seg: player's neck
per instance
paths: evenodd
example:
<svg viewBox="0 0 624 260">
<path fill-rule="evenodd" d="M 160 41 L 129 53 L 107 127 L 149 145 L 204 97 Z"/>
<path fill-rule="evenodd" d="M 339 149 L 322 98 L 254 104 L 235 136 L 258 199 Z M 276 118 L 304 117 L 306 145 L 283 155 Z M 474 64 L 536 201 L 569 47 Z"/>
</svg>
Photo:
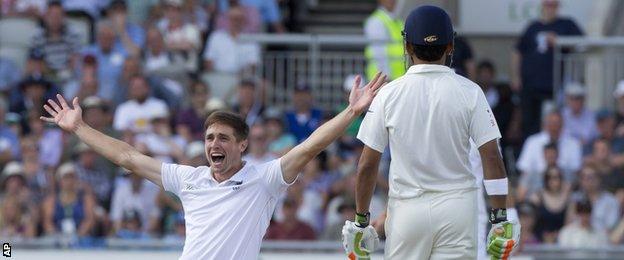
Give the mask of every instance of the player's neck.
<svg viewBox="0 0 624 260">
<path fill-rule="evenodd" d="M 435 61 L 427 61 L 421 60 L 416 57 L 412 56 L 414 57 L 411 57 L 413 66 L 414 65 L 419 65 L 423 64 L 430 65 L 445 65 L 444 62 L 445 59 L 443 58 L 439 60 Z M 444 57 L 446 57 L 445 55 Z"/>
<path fill-rule="evenodd" d="M 241 160 L 241 161 L 234 166 L 227 170 L 223 172 L 216 172 L 218 171 L 213 172 L 213 177 L 218 183 L 222 183 L 224 181 L 228 180 L 243 168 L 245 162 Z"/>
</svg>

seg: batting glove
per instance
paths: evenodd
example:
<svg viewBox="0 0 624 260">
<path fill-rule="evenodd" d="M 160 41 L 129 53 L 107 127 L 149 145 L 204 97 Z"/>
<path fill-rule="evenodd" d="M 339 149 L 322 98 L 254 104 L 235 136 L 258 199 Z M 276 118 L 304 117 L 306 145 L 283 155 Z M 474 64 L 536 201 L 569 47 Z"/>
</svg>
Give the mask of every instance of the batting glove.
<svg viewBox="0 0 624 260">
<path fill-rule="evenodd" d="M 518 245 L 520 240 L 520 234 L 521 226 L 517 221 L 513 220 L 511 221 L 506 221 L 495 224 L 493 224 L 491 229 L 488 235 L 487 247 L 487 251 L 490 255 L 492 260 L 507 260 L 513 251 Z"/>
<path fill-rule="evenodd" d="M 359 260 L 370 259 L 370 252 L 373 252 L 379 244 L 379 239 L 377 234 L 374 228 L 370 225 L 363 228 L 356 225 L 356 223 L 347 220 L 344 225 L 342 231 L 343 246 L 348 256 L 348 260 Z"/>
</svg>

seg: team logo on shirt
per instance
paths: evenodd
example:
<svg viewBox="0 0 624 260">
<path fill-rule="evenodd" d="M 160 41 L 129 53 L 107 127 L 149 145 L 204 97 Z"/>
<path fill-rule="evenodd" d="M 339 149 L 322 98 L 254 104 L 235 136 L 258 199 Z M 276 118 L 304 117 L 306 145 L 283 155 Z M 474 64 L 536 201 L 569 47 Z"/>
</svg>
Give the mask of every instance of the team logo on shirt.
<svg viewBox="0 0 624 260">
<path fill-rule="evenodd" d="M 185 185 L 185 189 L 188 190 L 195 190 L 196 188 L 194 185 L 186 183 L 188 184 Z"/>
<path fill-rule="evenodd" d="M 240 189 L 243 182 L 241 181 L 236 181 L 232 184 L 234 185 L 232 188 L 233 191 L 241 190 Z"/>
</svg>

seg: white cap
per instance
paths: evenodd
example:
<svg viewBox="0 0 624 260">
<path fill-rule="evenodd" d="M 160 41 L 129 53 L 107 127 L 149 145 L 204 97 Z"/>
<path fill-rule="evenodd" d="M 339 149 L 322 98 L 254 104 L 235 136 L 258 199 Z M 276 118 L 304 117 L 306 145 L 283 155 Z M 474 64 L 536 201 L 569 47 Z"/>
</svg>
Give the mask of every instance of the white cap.
<svg viewBox="0 0 624 260">
<path fill-rule="evenodd" d="M 355 74 L 351 74 L 346 77 L 343 84 L 343 90 L 347 92 L 350 92 L 352 88 L 355 83 L 356 77 L 359 76 Z M 365 85 L 364 79 L 362 78 L 359 86 L 357 87 L 361 87 Z"/>
<path fill-rule="evenodd" d="M 615 98 L 619 98 L 623 96 L 624 96 L 624 80 L 622 80 L 618 82 L 615 90 L 613 94 Z"/>
<path fill-rule="evenodd" d="M 565 85 L 565 89 L 564 91 L 567 96 L 574 96 L 578 97 L 581 96 L 585 96 L 586 92 L 586 91 L 585 87 L 581 84 L 577 82 L 572 82 Z"/>
<path fill-rule="evenodd" d="M 16 161 L 12 161 L 8 163 L 7 163 L 2 172 L 3 178 L 7 178 L 11 176 L 18 175 L 22 175 L 24 170 L 22 163 Z"/>
<path fill-rule="evenodd" d="M 185 155 L 190 159 L 190 158 L 194 158 L 196 157 L 204 154 L 204 143 L 200 141 L 194 141 L 188 145 L 185 151 Z"/>
<path fill-rule="evenodd" d="M 74 163 L 70 162 L 65 162 L 67 163 L 64 163 L 57 169 L 56 174 L 57 179 L 60 179 L 65 176 L 69 174 L 74 173 L 74 175 L 76 171 Z"/>
<path fill-rule="evenodd" d="M 225 109 L 227 107 L 225 103 L 220 99 L 216 98 L 212 98 L 206 103 L 205 108 L 206 111 L 213 111 Z"/>
</svg>

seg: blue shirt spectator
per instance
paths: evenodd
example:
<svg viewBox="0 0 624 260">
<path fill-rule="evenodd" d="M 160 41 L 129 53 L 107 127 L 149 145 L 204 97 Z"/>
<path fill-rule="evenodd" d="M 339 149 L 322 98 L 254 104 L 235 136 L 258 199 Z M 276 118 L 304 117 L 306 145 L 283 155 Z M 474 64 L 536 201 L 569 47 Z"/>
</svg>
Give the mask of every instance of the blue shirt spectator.
<svg viewBox="0 0 624 260">
<path fill-rule="evenodd" d="M 21 77 L 21 71 L 15 62 L 9 59 L 0 56 L 0 91 L 8 91 L 18 82 Z"/>
</svg>

